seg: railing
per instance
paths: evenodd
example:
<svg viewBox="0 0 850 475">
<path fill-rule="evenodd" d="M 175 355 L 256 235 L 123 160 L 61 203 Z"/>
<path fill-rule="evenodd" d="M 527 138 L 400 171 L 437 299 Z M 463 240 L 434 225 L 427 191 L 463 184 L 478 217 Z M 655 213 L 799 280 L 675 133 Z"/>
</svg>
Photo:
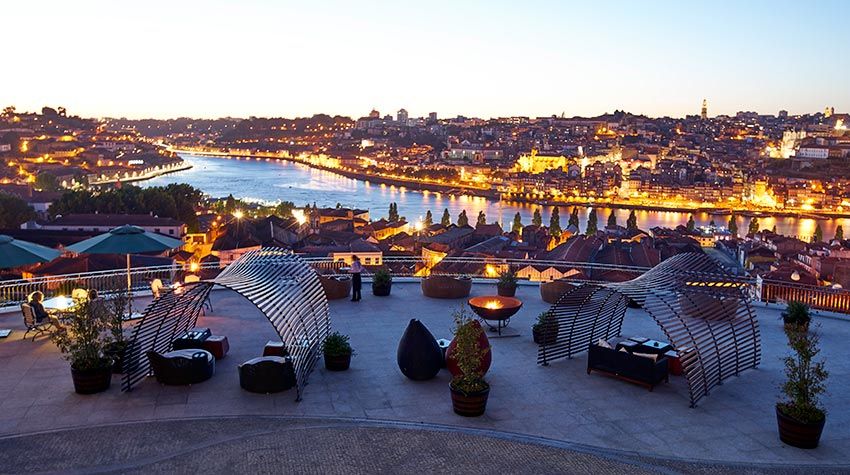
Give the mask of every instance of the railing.
<svg viewBox="0 0 850 475">
<path fill-rule="evenodd" d="M 387 267 L 396 278 L 419 278 L 435 273 L 450 275 L 467 275 L 481 281 L 494 281 L 502 270 L 512 268 L 518 275 L 520 281 L 534 284 L 564 277 L 579 283 L 588 282 L 592 283 L 601 282 L 598 276 L 606 271 L 619 271 L 638 276 L 650 268 L 579 262 L 463 257 L 446 257 L 437 263 L 420 257 L 397 256 L 384 256 L 381 266 Z M 125 268 L 105 271 L 71 274 L 5 281 L 0 281 L 0 311 L 19 306 L 33 291 L 42 291 L 46 296 L 69 295 L 74 288 L 94 289 L 105 294 L 127 287 L 127 273 Z M 846 290 L 737 277 L 732 277 L 735 281 L 747 286 L 752 300 L 770 303 L 783 303 L 794 300 L 802 302 L 815 309 L 850 314 L 850 291 Z M 182 282 L 186 275 L 194 274 L 206 279 L 215 277 L 222 269 L 216 262 L 182 267 L 178 265 L 136 268 L 131 269 L 131 287 L 134 292 L 148 292 L 152 280 L 159 279 L 165 284 Z M 343 274 L 346 264 L 326 257 L 304 258 L 321 274 Z M 365 279 L 377 266 L 366 266 Z"/>
</svg>

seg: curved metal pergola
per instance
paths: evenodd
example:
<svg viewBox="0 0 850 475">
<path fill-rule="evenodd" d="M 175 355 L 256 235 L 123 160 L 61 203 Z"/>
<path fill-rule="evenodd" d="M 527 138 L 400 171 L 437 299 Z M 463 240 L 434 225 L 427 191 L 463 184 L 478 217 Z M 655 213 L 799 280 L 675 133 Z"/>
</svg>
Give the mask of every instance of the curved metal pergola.
<svg viewBox="0 0 850 475">
<path fill-rule="evenodd" d="M 274 248 L 266 248 L 249 252 L 227 267 L 214 279 L 187 284 L 178 290 L 170 290 L 151 303 L 134 329 L 125 359 L 126 367 L 122 390 L 127 391 L 149 374 L 150 366 L 146 356 L 146 351 L 169 352 L 175 338 L 195 326 L 202 311 L 204 303 L 213 287 L 218 285 L 237 292 L 254 305 L 272 324 L 292 358 L 296 377 L 297 400 L 301 400 L 302 390 L 320 355 L 320 345 L 330 331 L 329 307 L 317 274 L 308 264 L 290 251 Z"/>
<path fill-rule="evenodd" d="M 760 364 L 761 345 L 759 328 L 747 294 L 746 282 L 731 275 L 709 257 L 703 254 L 689 253 L 671 257 L 632 281 L 610 284 L 583 284 L 565 293 L 549 310 L 549 315 L 558 323 L 557 339 L 550 345 L 540 345 L 537 362 L 544 365 L 555 359 L 568 358 L 587 349 L 588 345 L 600 338 L 606 339 L 619 335 L 626 311 L 625 301 L 629 299 L 641 305 L 656 322 L 679 353 L 684 376 L 687 380 L 692 407 L 713 388 L 729 377 Z"/>
</svg>

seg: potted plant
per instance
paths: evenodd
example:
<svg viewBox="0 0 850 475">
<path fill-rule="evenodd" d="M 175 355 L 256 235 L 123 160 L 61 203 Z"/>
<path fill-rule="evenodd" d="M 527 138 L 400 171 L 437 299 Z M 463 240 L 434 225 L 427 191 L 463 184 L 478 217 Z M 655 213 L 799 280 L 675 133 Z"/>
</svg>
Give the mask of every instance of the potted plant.
<svg viewBox="0 0 850 475">
<path fill-rule="evenodd" d="M 516 292 L 517 284 L 517 277 L 514 271 L 510 267 L 508 269 L 500 273 L 497 285 L 497 292 L 499 296 L 514 297 Z"/>
<path fill-rule="evenodd" d="M 354 352 L 349 342 L 349 336 L 340 334 L 339 332 L 335 332 L 325 338 L 322 345 L 322 350 L 324 354 L 325 368 L 331 371 L 343 371 L 349 369 L 351 358 Z"/>
<path fill-rule="evenodd" d="M 557 319 L 548 312 L 543 312 L 538 315 L 536 322 L 532 326 L 533 341 L 539 345 L 553 345 L 556 341 L 559 329 Z"/>
<path fill-rule="evenodd" d="M 51 339 L 57 346 L 65 359 L 70 362 L 71 370 L 75 391 L 80 394 L 91 394 L 104 391 L 110 387 L 112 372 L 112 362 L 104 353 L 105 346 L 108 340 L 106 334 L 108 330 L 108 317 L 104 308 L 87 299 L 76 299 L 73 311 L 63 327 L 51 335 Z"/>
<path fill-rule="evenodd" d="M 378 296 L 389 296 L 391 291 L 392 281 L 392 277 L 389 271 L 384 268 L 376 270 L 373 276 L 372 287 L 373 295 Z"/>
<path fill-rule="evenodd" d="M 819 336 L 815 333 L 803 332 L 794 327 L 786 327 L 785 331 L 792 354 L 784 358 L 786 379 L 781 388 L 786 398 L 775 405 L 780 438 L 784 443 L 801 448 L 817 448 L 826 419 L 826 411 L 819 405 L 819 396 L 825 392 L 825 384 L 828 374 L 822 361 L 814 361 L 819 352 Z"/>
<path fill-rule="evenodd" d="M 449 386 L 451 394 L 453 409 L 456 414 L 466 417 L 474 417 L 482 415 L 485 411 L 490 389 L 489 385 L 484 379 L 480 369 L 482 361 L 490 348 L 483 349 L 479 344 L 479 335 L 483 330 L 480 325 L 474 325 L 475 321 L 465 309 L 462 307 L 453 314 L 455 325 L 453 342 L 455 346 L 452 353 L 460 370 L 459 374 L 453 376 Z"/>
<path fill-rule="evenodd" d="M 104 350 L 104 354 L 113 361 L 112 369 L 114 373 L 124 373 L 123 363 L 125 353 L 129 343 L 125 338 L 123 325 L 125 312 L 128 307 L 129 297 L 125 288 L 119 287 L 108 301 L 98 298 L 92 299 L 92 305 L 103 305 L 107 316 L 107 323 L 109 330 L 109 340 L 106 344 Z"/>
<path fill-rule="evenodd" d="M 808 306 L 801 302 L 796 301 L 792 301 L 787 304 L 786 310 L 781 313 L 785 327 L 791 326 L 804 331 L 808 331 L 809 324 L 811 320 L 810 310 Z"/>
</svg>

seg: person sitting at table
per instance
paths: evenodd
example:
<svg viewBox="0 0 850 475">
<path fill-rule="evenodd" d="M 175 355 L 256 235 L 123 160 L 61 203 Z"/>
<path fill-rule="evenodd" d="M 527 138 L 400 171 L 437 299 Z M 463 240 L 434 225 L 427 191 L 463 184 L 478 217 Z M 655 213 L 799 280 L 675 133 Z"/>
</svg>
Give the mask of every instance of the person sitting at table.
<svg viewBox="0 0 850 475">
<path fill-rule="evenodd" d="M 161 294 L 161 291 L 163 287 L 163 283 L 159 278 L 155 278 L 150 282 L 151 289 L 154 299 L 159 298 Z"/>
<path fill-rule="evenodd" d="M 29 304 L 32 309 L 37 323 L 42 323 L 50 319 L 50 315 L 43 306 L 44 294 L 39 291 L 35 291 L 30 295 Z"/>
</svg>

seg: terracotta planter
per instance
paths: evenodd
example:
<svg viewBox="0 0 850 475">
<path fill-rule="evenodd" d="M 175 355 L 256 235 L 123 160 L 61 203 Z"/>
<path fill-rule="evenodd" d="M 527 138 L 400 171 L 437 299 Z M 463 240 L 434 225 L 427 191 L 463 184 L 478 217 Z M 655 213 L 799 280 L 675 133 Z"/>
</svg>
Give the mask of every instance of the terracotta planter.
<svg viewBox="0 0 850 475">
<path fill-rule="evenodd" d="M 324 356 L 325 366 L 327 370 L 332 371 L 344 371 L 349 369 L 350 365 L 351 357 L 351 353 L 344 355 L 333 355 L 333 356 L 326 354 Z"/>
<path fill-rule="evenodd" d="M 485 411 L 490 389 L 489 386 L 484 390 L 472 393 L 467 393 L 456 389 L 450 384 L 450 389 L 453 409 L 456 414 L 465 417 L 475 417 L 483 415 Z"/>
<path fill-rule="evenodd" d="M 352 286 L 352 279 L 348 276 L 320 276 L 320 282 L 328 300 L 335 300 L 349 297 Z"/>
<path fill-rule="evenodd" d="M 497 295 L 505 297 L 514 297 L 517 289 L 517 284 L 497 284 Z"/>
<path fill-rule="evenodd" d="M 389 296 L 391 292 L 392 283 L 391 282 L 385 285 L 376 285 L 373 281 L 372 287 L 372 291 L 374 296 Z"/>
<path fill-rule="evenodd" d="M 456 347 L 456 343 L 453 338 L 446 351 L 446 366 L 452 375 L 453 376 L 459 376 L 461 373 L 460 369 L 457 364 L 457 360 L 453 356 L 453 352 Z M 482 377 L 486 374 L 490 367 L 492 362 L 492 350 L 486 352 L 482 359 L 479 369 Z M 479 348 L 486 349 L 490 348 L 489 340 L 486 335 L 486 333 L 482 330 L 478 339 Z M 471 323 L 480 328 L 480 324 L 476 319 Z"/>
<path fill-rule="evenodd" d="M 776 412 L 779 435 L 782 442 L 795 447 L 807 449 L 812 449 L 817 447 L 819 443 L 825 423 L 825 419 L 815 423 L 803 423 L 783 413 L 777 405 Z"/>
<path fill-rule="evenodd" d="M 79 394 L 93 394 L 105 391 L 110 387 L 112 375 L 112 365 L 108 365 L 99 368 L 84 370 L 77 370 L 72 367 L 71 371 L 75 392 Z"/>
<path fill-rule="evenodd" d="M 540 288 L 541 297 L 546 303 L 555 304 L 562 295 L 576 287 L 568 280 L 560 279 L 557 280 L 541 283 Z"/>
<path fill-rule="evenodd" d="M 421 280 L 421 288 L 423 295 L 433 298 L 450 299 L 454 299 L 468 297 L 470 293 L 472 282 L 471 278 L 465 277 L 456 277 L 441 275 L 431 275 Z"/>
</svg>

